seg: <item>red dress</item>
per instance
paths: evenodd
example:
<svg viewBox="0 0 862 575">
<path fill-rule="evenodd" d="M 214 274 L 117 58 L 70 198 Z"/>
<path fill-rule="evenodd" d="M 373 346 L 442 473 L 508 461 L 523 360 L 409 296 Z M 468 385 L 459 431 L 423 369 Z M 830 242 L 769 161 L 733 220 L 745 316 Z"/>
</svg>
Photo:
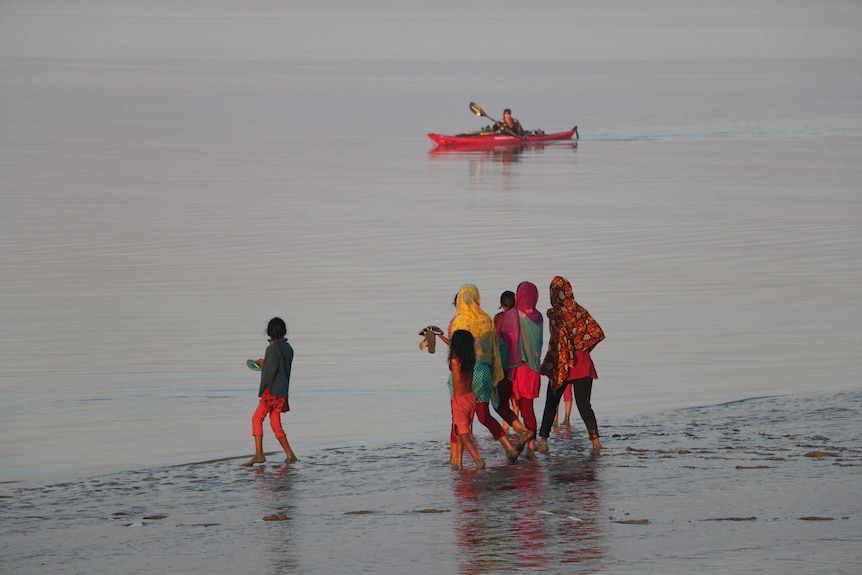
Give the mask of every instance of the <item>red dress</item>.
<svg viewBox="0 0 862 575">
<path fill-rule="evenodd" d="M 589 351 L 575 352 L 576 363 L 575 366 L 570 367 L 566 379 L 568 381 L 585 378 L 588 377 L 595 380 L 598 376 Z"/>
</svg>

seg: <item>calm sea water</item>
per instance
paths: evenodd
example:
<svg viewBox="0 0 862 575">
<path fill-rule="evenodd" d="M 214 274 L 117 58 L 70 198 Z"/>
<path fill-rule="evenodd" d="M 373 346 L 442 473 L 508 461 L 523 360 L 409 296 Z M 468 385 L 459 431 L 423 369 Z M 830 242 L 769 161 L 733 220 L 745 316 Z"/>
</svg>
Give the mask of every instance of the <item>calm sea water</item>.
<svg viewBox="0 0 862 575">
<path fill-rule="evenodd" d="M 368 6 L 229 1 L 203 3 L 3 2 L 0 15 L 0 480 L 28 486 L 74 481 L 145 468 L 173 477 L 167 466 L 240 457 L 253 451 L 248 420 L 256 404 L 257 377 L 243 363 L 264 353 L 264 325 L 274 314 L 286 318 L 296 354 L 286 429 L 301 458 L 338 449 L 443 449 L 448 425 L 444 355 L 419 352 L 419 328 L 449 322 L 453 294 L 462 283 L 476 283 L 491 314 L 501 292 L 526 279 L 540 285 L 540 310 L 548 307 L 546 286 L 554 275 L 564 275 L 609 336 L 594 354 L 600 376 L 593 393 L 600 424 L 654 412 L 765 396 L 859 389 L 862 384 L 862 265 L 862 195 L 862 9 L 854 2 L 761 2 L 692 7 L 687 3 L 544 3 L 540 11 L 512 2 L 405 7 L 380 0 Z M 497 119 L 508 105 L 526 127 L 556 131 L 579 125 L 581 142 L 508 152 L 436 153 L 425 132 L 458 133 L 488 124 L 467 110 L 472 100 Z M 357 472 L 367 462 L 351 459 L 343 473 Z"/>
</svg>

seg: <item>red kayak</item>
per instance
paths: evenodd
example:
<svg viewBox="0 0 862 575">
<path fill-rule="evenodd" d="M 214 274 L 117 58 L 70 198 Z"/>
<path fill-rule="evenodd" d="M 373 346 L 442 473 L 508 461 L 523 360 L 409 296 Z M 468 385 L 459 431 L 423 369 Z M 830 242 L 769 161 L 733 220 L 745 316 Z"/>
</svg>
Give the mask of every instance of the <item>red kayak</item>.
<svg viewBox="0 0 862 575">
<path fill-rule="evenodd" d="M 576 125 L 572 130 L 557 133 L 529 132 L 522 137 L 513 136 L 497 132 L 489 132 L 485 131 L 452 135 L 443 135 L 431 133 L 427 134 L 438 146 L 477 147 L 517 146 L 569 140 L 579 137 Z"/>
</svg>

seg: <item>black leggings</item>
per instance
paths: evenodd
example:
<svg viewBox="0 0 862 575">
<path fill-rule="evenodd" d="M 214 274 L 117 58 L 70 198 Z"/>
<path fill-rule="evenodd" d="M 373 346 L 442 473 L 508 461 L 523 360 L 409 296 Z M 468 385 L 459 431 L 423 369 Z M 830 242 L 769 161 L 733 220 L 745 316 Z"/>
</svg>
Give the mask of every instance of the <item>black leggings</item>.
<svg viewBox="0 0 862 575">
<path fill-rule="evenodd" d="M 586 426 L 591 439 L 599 437 L 596 418 L 590 402 L 593 378 L 588 377 L 566 381 L 555 391 L 549 381 L 546 396 L 546 401 L 539 435 L 543 438 L 548 438 L 552 424 L 557 413 L 558 407 L 567 385 L 572 385 L 574 398 L 580 415 Z"/>
</svg>

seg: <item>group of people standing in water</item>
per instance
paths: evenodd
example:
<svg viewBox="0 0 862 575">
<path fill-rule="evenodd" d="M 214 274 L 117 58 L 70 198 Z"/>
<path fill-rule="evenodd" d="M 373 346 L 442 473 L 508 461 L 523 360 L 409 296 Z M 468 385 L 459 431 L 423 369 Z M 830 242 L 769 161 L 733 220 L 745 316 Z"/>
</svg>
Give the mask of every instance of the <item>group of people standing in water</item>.
<svg viewBox="0 0 862 575">
<path fill-rule="evenodd" d="M 456 312 L 449 324 L 447 335 L 437 334 L 449 347 L 449 388 L 452 412 L 450 465 L 461 467 L 464 448 L 472 456 L 478 468 L 485 466 L 471 439 L 473 417 L 479 420 L 502 445 L 511 464 L 526 450 L 526 459 L 535 459 L 535 452 L 548 452 L 548 436 L 557 414 L 559 403 L 567 388 L 571 385 L 578 410 L 586 426 L 595 452 L 601 449 L 597 424 L 590 400 L 593 380 L 598 378 L 590 353 L 605 337 L 602 329 L 586 310 L 575 301 L 569 280 L 557 275 L 550 283 L 551 306 L 547 311 L 550 339 L 546 353 L 542 359 L 544 317 L 536 308 L 539 294 L 536 284 L 522 281 L 515 292 L 507 291 L 501 295 L 501 311 L 492 319 L 481 307 L 478 289 L 472 284 L 462 285 L 454 301 Z M 542 375 L 549 378 L 541 426 L 538 426 L 533 403 L 540 393 Z M 507 426 L 518 434 L 518 442 L 512 445 L 503 426 L 489 413 L 491 404 Z M 521 419 L 513 410 L 516 406 Z"/>
<path fill-rule="evenodd" d="M 536 308 L 539 296 L 536 284 L 521 282 L 515 292 L 505 291 L 501 296 L 501 311 L 492 319 L 481 307 L 478 289 L 472 284 L 463 285 L 453 301 L 456 311 L 445 335 L 432 325 L 422 331 L 433 353 L 437 336 L 449 347 L 448 357 L 450 373 L 448 381 L 452 413 L 450 465 L 461 468 L 464 448 L 472 456 L 478 468 L 485 466 L 472 441 L 472 423 L 475 416 L 503 447 L 510 463 L 514 463 L 526 450 L 526 459 L 535 459 L 535 452 L 547 452 L 549 435 L 563 394 L 571 386 L 577 407 L 586 426 L 595 451 L 601 450 L 597 423 L 590 401 L 593 380 L 598 378 L 590 353 L 605 337 L 601 328 L 585 309 L 575 301 L 569 280 L 557 275 L 550 283 L 550 307 L 546 312 L 550 336 L 547 351 L 542 359 L 544 317 Z M 268 345 L 264 358 L 256 363 L 261 369 L 258 407 L 251 420 L 256 453 L 245 465 L 250 466 L 266 462 L 262 444 L 264 419 L 269 416 L 272 429 L 286 456 L 285 464 L 297 461 L 281 424 L 281 414 L 289 410 L 288 392 L 294 350 L 288 342 L 286 324 L 281 318 L 273 317 L 267 327 Z M 541 427 L 537 426 L 533 402 L 540 396 L 541 376 L 549 378 Z M 510 427 L 519 436 L 515 446 L 510 442 L 507 431 Z M 505 428 L 491 415 L 490 405 L 503 420 Z"/>
</svg>

